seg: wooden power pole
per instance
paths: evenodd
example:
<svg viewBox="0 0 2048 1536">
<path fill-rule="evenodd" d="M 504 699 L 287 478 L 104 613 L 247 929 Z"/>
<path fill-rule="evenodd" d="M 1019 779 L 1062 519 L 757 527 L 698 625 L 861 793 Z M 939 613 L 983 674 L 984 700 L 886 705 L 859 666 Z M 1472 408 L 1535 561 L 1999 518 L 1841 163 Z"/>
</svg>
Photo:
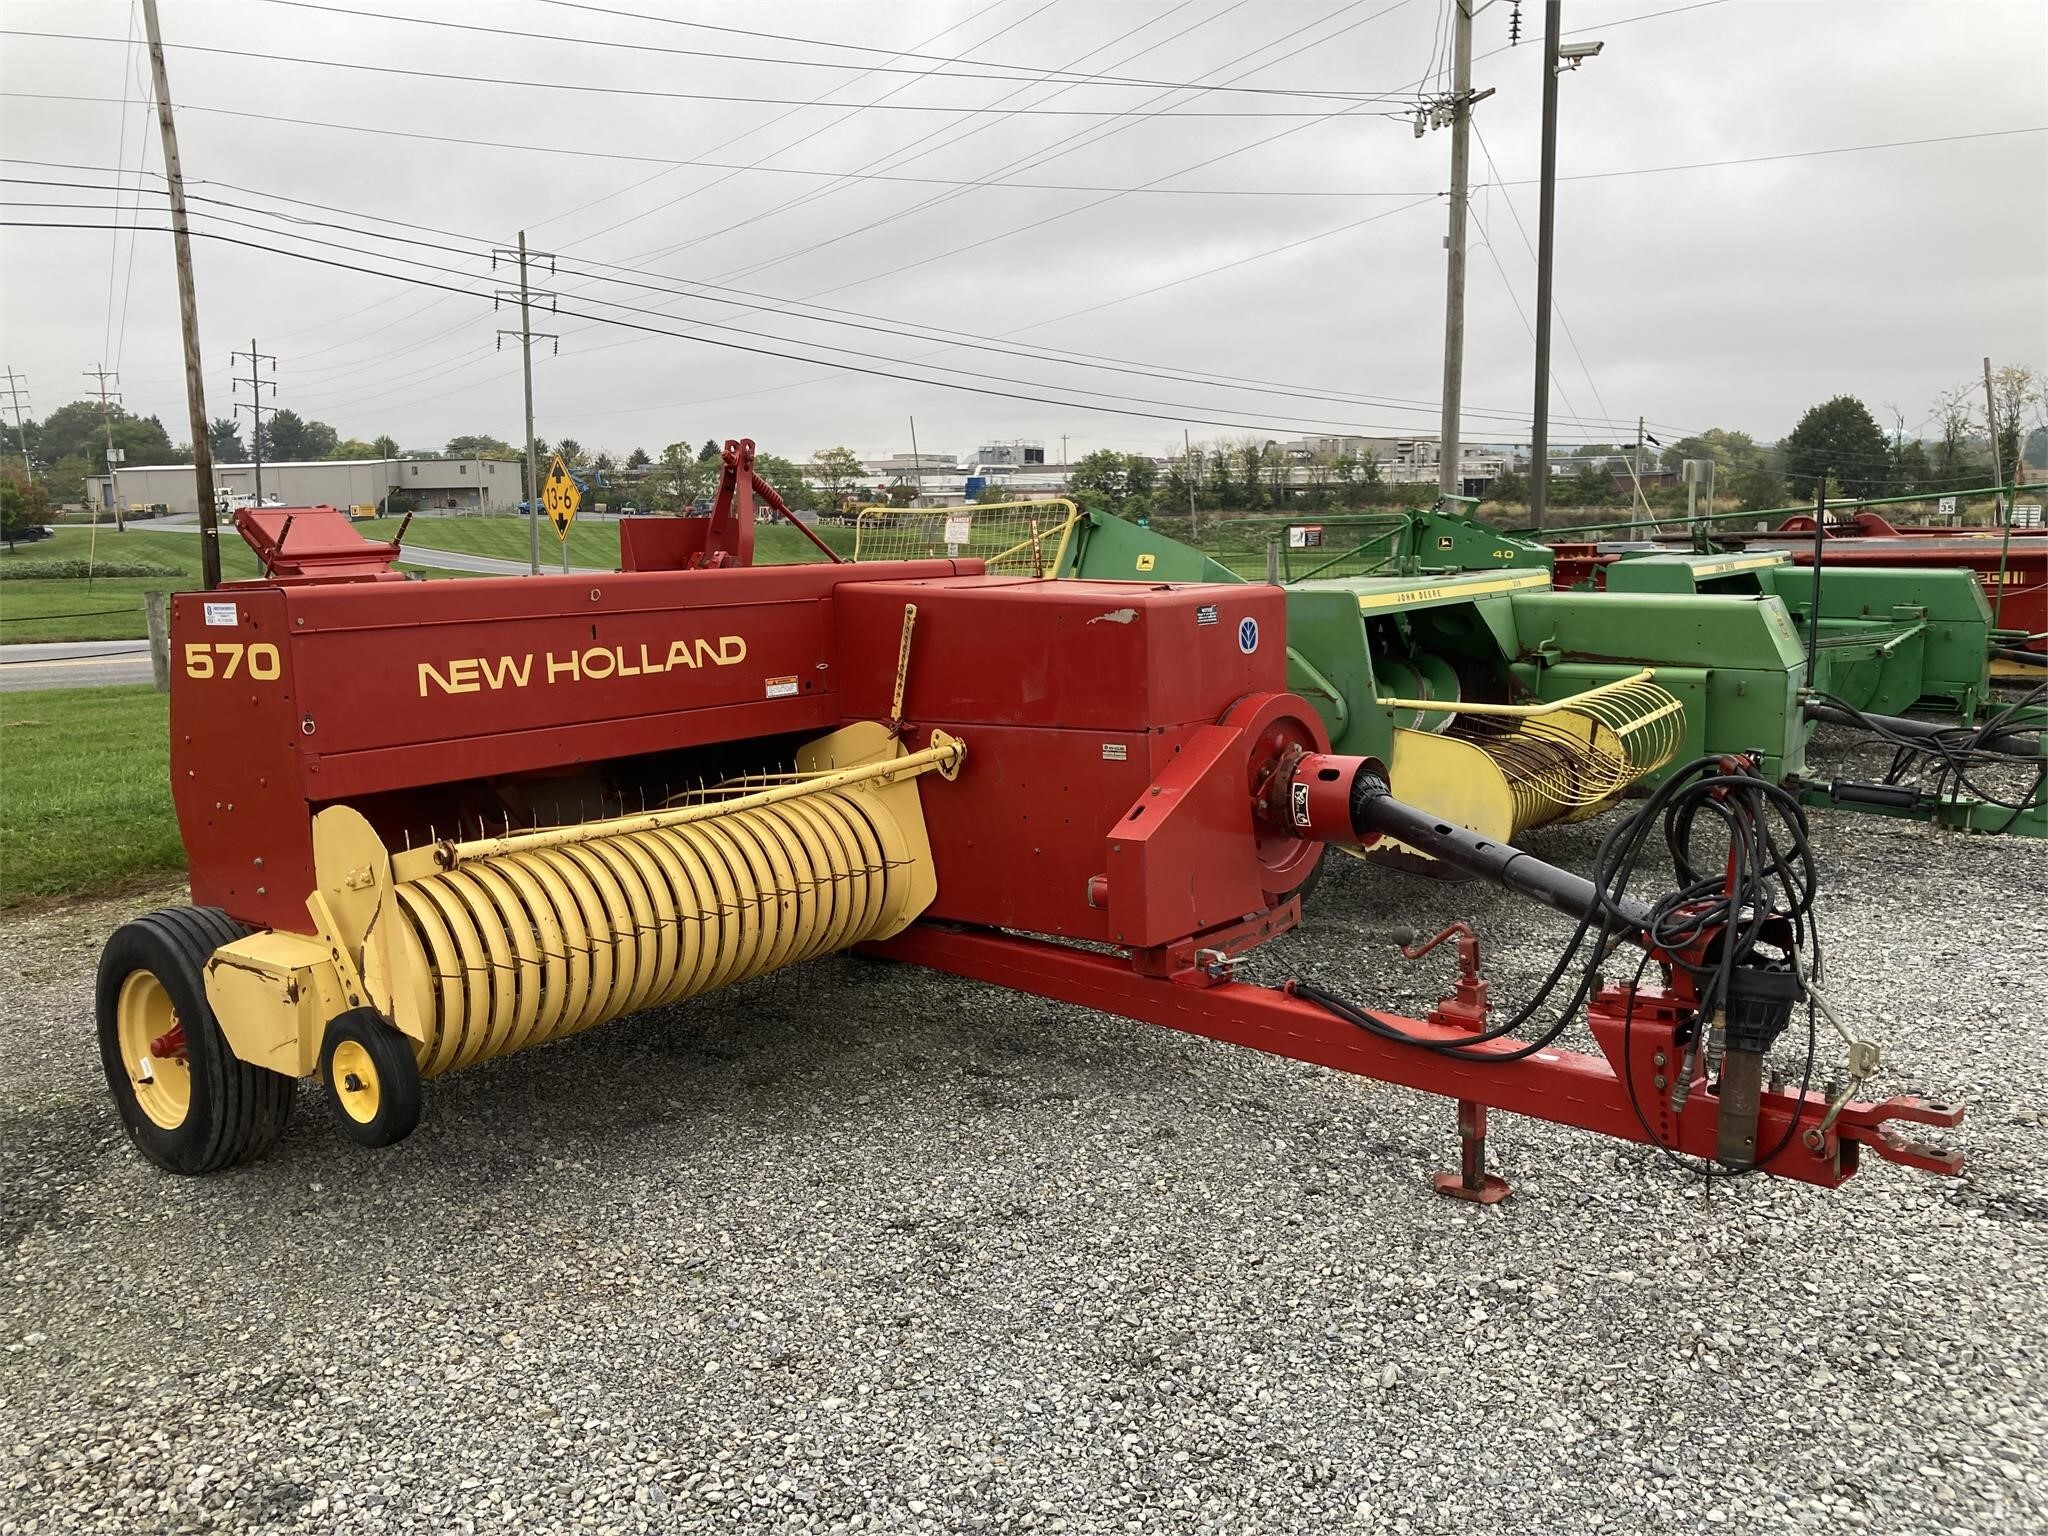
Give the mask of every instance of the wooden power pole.
<svg viewBox="0 0 2048 1536">
<path fill-rule="evenodd" d="M 1453 0 L 1454 22 L 1453 61 L 1453 93 L 1449 104 L 1452 133 L 1450 206 L 1447 238 L 1446 313 L 1440 444 L 1439 491 L 1442 498 L 1463 495 L 1461 412 L 1465 316 L 1464 312 L 1467 248 L 1470 113 L 1472 104 L 1472 0 Z"/>
<path fill-rule="evenodd" d="M 528 252 L 525 231 L 518 232 L 516 249 L 494 249 L 492 260 L 494 273 L 500 261 L 516 261 L 520 281 L 516 294 L 500 289 L 494 301 L 494 306 L 516 300 L 520 317 L 519 331 L 497 330 L 497 344 L 501 347 L 507 335 L 516 335 L 521 344 L 524 396 L 526 483 L 525 511 L 529 521 L 530 574 L 538 575 L 540 567 L 540 545 L 539 524 L 541 513 L 533 406 L 532 343 L 537 339 L 552 341 L 558 352 L 560 338 L 552 333 L 534 333 L 531 327 L 531 309 L 538 300 L 545 299 L 552 313 L 558 301 L 555 293 L 534 291 L 529 284 L 529 261 L 548 261 L 551 275 L 555 268 L 554 256 Z M 564 539 L 562 553 L 564 573 L 568 571 L 568 546 Z"/>
<path fill-rule="evenodd" d="M 112 430 L 111 407 L 120 401 L 120 391 L 110 388 L 109 381 L 118 382 L 118 374 L 105 369 L 103 362 L 94 370 L 86 370 L 83 376 L 95 378 L 105 437 L 109 496 L 116 518 L 117 532 L 125 531 L 125 522 L 118 487 L 117 453 Z"/>
<path fill-rule="evenodd" d="M 142 6 L 149 51 L 173 231 L 198 514 L 201 533 L 202 580 L 205 590 L 217 589 L 221 578 L 221 557 L 214 492 L 208 416 L 206 411 L 191 250 L 181 167 L 156 0 L 143 0 Z"/>
</svg>

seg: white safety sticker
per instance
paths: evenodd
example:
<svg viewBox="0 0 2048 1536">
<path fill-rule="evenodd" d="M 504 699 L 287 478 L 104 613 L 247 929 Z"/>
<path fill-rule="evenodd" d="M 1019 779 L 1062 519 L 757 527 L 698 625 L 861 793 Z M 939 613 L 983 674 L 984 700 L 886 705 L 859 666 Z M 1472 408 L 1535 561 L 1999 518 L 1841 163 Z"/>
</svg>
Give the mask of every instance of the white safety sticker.
<svg viewBox="0 0 2048 1536">
<path fill-rule="evenodd" d="M 1241 652 L 1248 655 L 1256 652 L 1259 642 L 1259 628 L 1256 619 L 1247 617 L 1240 621 L 1238 628 L 1238 641 Z"/>
<path fill-rule="evenodd" d="M 208 601 L 203 604 L 205 625 L 217 627 L 235 627 L 238 623 L 237 605 L 233 602 L 222 602 Z"/>
<path fill-rule="evenodd" d="M 1309 798 L 1309 786 L 1304 783 L 1297 783 L 1292 786 L 1292 809 L 1294 822 L 1297 827 L 1306 828 L 1310 823 Z"/>
<path fill-rule="evenodd" d="M 1101 746 L 1101 756 L 1103 761 L 1118 762 L 1126 761 L 1128 757 L 1128 748 L 1126 744 L 1106 742 Z"/>
<path fill-rule="evenodd" d="M 799 692 L 798 678 L 794 676 L 767 678 L 765 686 L 765 697 L 770 698 L 793 696 Z"/>
<path fill-rule="evenodd" d="M 1202 605 L 1196 609 L 1196 621 L 1199 626 L 1213 626 L 1219 622 L 1219 611 L 1216 605 Z"/>
</svg>

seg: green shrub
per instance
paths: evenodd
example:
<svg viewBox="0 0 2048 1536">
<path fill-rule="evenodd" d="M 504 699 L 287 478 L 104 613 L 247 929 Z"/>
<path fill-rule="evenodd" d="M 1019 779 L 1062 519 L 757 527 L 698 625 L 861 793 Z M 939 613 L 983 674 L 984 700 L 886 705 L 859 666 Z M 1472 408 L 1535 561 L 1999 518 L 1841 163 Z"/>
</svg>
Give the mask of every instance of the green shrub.
<svg viewBox="0 0 2048 1536">
<path fill-rule="evenodd" d="M 27 559 L 18 557 L 0 560 L 0 580 L 58 579 L 77 580 L 108 578 L 177 578 L 184 574 L 177 569 L 154 562 L 135 560 L 101 560 L 90 564 L 84 559 Z"/>
</svg>

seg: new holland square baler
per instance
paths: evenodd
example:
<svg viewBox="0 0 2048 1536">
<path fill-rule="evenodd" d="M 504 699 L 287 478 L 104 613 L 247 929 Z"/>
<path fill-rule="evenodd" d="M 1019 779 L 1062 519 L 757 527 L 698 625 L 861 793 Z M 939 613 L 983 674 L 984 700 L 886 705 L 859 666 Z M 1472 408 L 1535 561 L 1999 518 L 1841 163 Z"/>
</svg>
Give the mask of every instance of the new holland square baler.
<svg viewBox="0 0 2048 1536">
<path fill-rule="evenodd" d="M 1550 549 L 1453 514 L 1415 512 L 1306 525 L 1323 542 L 1274 561 L 1288 599 L 1291 688 L 1314 705 L 1338 748 L 1386 760 L 1395 793 L 1505 841 L 1540 823 L 1594 813 L 1700 755 L 1755 751 L 1767 776 L 1806 799 L 1978 831 L 2048 835 L 2048 775 L 2038 703 L 1993 701 L 1991 613 L 1971 573 L 1961 570 L 1824 570 L 1818 635 L 1808 634 L 1814 580 L 1782 551 L 1677 553 L 1646 548 L 1600 562 L 1597 584 L 1561 584 Z M 1053 534 L 997 563 L 1019 569 L 1026 553 L 1054 573 L 1093 579 L 1247 580 L 1206 554 L 1118 518 L 1089 512 L 1046 520 Z M 1805 748 L 1821 720 L 1860 728 L 1898 750 L 1881 782 L 1813 778 Z M 1917 705 L 1945 711 L 1944 722 L 1905 717 Z"/>
<path fill-rule="evenodd" d="M 1673 778 L 1585 879 L 1400 802 L 1373 756 L 1333 752 L 1319 709 L 1288 688 L 1288 598 L 1268 585 L 1054 581 L 986 573 L 979 559 L 751 566 L 756 499 L 780 506 L 751 472 L 751 444 L 731 444 L 714 515 L 625 523 L 620 573 L 418 582 L 390 571 L 397 546 L 368 543 L 333 509 L 250 509 L 237 516 L 267 575 L 172 601 L 172 780 L 195 904 L 133 919 L 108 941 L 96 985 L 103 1065 L 133 1142 L 164 1169 L 201 1174 L 259 1155 L 282 1131 L 299 1078 L 322 1078 L 342 1129 L 366 1146 L 394 1143 L 416 1124 L 423 1080 L 848 948 L 1454 1098 L 1463 1156 L 1439 1187 L 1482 1201 L 1505 1189 L 1483 1166 L 1486 1110 L 1506 1110 L 1664 1148 L 1681 1161 L 1837 1186 L 1863 1153 L 1945 1175 L 1961 1157 L 1898 1135 L 1899 1125 L 1955 1126 L 1960 1109 L 1916 1098 L 1860 1100 L 1877 1048 L 1852 1041 L 1839 1090 L 1821 1094 L 1839 1025 L 1815 983 L 1814 887 L 1803 813 L 1746 758 L 1705 759 Z M 1269 988 L 1236 979 L 1243 952 L 1297 924 L 1300 890 L 1328 844 L 1394 838 L 1578 919 L 1551 981 L 1510 1017 L 1494 1019 L 1469 931 L 1455 991 L 1424 1020 L 1402 1019 L 1298 982 Z M 1639 857 L 1654 837 L 1670 839 L 1677 887 L 1651 902 Z M 1384 875 L 1379 915 L 1399 920 L 1399 876 Z M 1556 1043 L 1583 1011 L 1593 1051 Z"/>
</svg>

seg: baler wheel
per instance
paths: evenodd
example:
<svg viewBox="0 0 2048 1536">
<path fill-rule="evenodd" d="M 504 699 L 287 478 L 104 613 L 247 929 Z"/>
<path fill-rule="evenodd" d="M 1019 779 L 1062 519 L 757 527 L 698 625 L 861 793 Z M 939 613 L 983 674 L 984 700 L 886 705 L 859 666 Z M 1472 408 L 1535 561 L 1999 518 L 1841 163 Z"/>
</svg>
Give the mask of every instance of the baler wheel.
<svg viewBox="0 0 2048 1536">
<path fill-rule="evenodd" d="M 202 967 L 214 950 L 250 932 L 217 908 L 162 909 L 126 923 L 112 935 L 101 957 L 96 986 L 96 1014 L 103 1067 L 126 1131 L 142 1154 L 166 1172 L 209 1174 L 260 1155 L 276 1142 L 288 1122 L 296 1087 L 293 1078 L 237 1059 L 218 1026 L 206 996 Z"/>
<path fill-rule="evenodd" d="M 401 1141 L 415 1129 L 421 1113 L 421 1080 L 411 1043 L 374 1008 L 356 1008 L 338 1016 L 326 1026 L 322 1050 L 322 1077 L 345 1134 L 365 1147 L 385 1147 Z"/>
</svg>

